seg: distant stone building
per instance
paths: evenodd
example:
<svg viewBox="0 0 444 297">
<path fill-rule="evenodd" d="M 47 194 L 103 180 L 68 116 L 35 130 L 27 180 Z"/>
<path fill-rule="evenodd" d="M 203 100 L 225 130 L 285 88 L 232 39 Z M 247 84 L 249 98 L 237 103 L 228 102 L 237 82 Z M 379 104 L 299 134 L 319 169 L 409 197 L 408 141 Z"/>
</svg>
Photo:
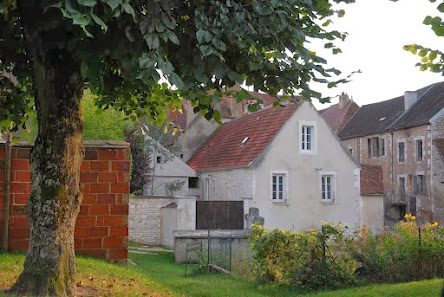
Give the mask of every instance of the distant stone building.
<svg viewBox="0 0 444 297">
<path fill-rule="evenodd" d="M 443 161 L 444 151 L 444 82 L 431 85 L 412 92 L 407 92 L 402 96 L 389 100 L 362 106 L 351 119 L 338 135 L 348 150 L 359 163 L 381 166 L 385 193 L 385 214 L 386 224 L 390 225 L 403 218 L 405 213 L 415 214 L 420 222 L 438 222 L 444 225 L 444 165 Z"/>
</svg>

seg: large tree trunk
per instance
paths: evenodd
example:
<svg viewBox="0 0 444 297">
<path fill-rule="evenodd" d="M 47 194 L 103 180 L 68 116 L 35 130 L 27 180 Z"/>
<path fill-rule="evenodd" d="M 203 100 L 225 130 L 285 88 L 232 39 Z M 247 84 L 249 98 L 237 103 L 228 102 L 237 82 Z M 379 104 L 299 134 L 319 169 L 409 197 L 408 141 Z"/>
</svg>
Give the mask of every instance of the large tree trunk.
<svg viewBox="0 0 444 297">
<path fill-rule="evenodd" d="M 27 209 L 30 225 L 30 244 L 24 266 L 24 270 L 10 291 L 22 295 L 33 295 L 44 296 L 48 295 L 67 296 L 75 294 L 75 276 L 74 227 L 82 198 L 79 187 L 80 166 L 84 153 L 82 141 L 83 123 L 80 107 L 83 83 L 80 77 L 80 68 L 74 57 L 70 56 L 66 50 L 56 50 L 46 51 L 34 49 L 32 53 L 32 60 L 34 71 L 34 87 L 38 121 L 38 136 L 34 147 L 31 153 L 31 162 L 32 188 L 30 198 L 27 205 Z"/>
</svg>

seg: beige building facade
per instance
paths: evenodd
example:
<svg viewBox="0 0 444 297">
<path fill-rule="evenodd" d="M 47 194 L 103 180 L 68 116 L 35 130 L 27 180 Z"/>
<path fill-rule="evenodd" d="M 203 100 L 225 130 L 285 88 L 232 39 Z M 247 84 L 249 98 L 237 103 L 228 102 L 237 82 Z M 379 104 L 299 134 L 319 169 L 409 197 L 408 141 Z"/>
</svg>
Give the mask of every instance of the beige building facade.
<svg viewBox="0 0 444 297">
<path fill-rule="evenodd" d="M 205 164 L 205 158 L 217 158 L 209 148 L 205 152 L 205 146 L 188 164 L 198 171 L 202 183 L 200 199 L 213 200 L 244 200 L 244 211 L 247 215 L 252 208 L 258 209 L 266 227 L 290 230 L 305 230 L 320 228 L 322 222 L 344 223 L 354 229 L 363 224 L 367 224 L 376 229 L 380 229 L 379 223 L 383 217 L 382 196 L 370 197 L 366 209 L 363 209 L 363 202 L 360 192 L 360 166 L 349 154 L 335 134 L 321 117 L 311 103 L 303 102 L 287 118 L 260 153 L 244 165 L 234 164 L 227 168 L 216 168 L 224 165 L 223 160 L 217 164 L 212 164 L 212 168 L 199 168 L 199 164 Z M 266 113 L 273 113 L 273 110 L 265 110 L 249 116 L 245 121 L 234 125 L 242 126 L 245 132 L 233 141 L 238 147 L 231 151 L 232 158 L 242 158 L 257 150 L 258 144 L 254 139 L 256 135 L 253 131 L 260 130 L 257 137 L 264 137 L 272 123 L 266 123 Z M 215 142 L 224 135 L 216 135 L 214 139 L 210 139 L 208 143 Z M 236 132 L 236 127 L 231 127 L 229 133 Z M 271 117 L 282 117 L 282 115 L 276 114 Z M 372 215 L 362 214 L 369 211 Z M 226 149 L 232 144 L 225 144 Z M 248 133 L 251 125 L 252 132 Z M 229 148 L 225 153 L 230 154 Z M 249 140 L 252 146 L 248 147 Z M 283 109 L 292 107 L 280 107 Z"/>
</svg>

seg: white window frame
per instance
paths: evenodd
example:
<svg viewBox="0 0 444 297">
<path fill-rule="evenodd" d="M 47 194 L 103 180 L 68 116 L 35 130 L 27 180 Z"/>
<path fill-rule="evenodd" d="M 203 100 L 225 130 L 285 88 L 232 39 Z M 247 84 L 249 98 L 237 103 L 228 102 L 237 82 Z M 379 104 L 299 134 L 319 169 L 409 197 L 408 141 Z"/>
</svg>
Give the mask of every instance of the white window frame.
<svg viewBox="0 0 444 297">
<path fill-rule="evenodd" d="M 405 139 L 397 141 L 397 160 L 398 164 L 402 164 L 406 163 L 407 159 L 407 144 Z M 400 152 L 399 147 L 400 143 L 403 143 L 404 145 L 404 161 L 400 161 Z"/>
<path fill-rule="evenodd" d="M 414 150 L 415 162 L 420 163 L 424 161 L 425 159 L 425 137 L 421 136 L 422 137 L 415 137 L 414 140 Z M 417 143 L 418 141 L 422 141 L 422 156 L 421 160 L 418 160 L 418 148 Z"/>
<path fill-rule="evenodd" d="M 317 149 L 318 145 L 317 144 L 318 138 L 317 133 L 318 135 L 317 122 L 315 121 L 310 121 L 300 120 L 299 122 L 298 120 L 299 128 L 298 142 L 299 148 L 299 152 L 302 154 L 317 154 Z M 306 127 L 311 127 L 311 149 L 309 150 L 305 148 L 303 148 L 303 128 Z"/>
<path fill-rule="evenodd" d="M 203 189 L 204 200 L 207 201 L 211 200 L 210 199 L 210 180 L 209 176 L 203 179 L 204 184 Z"/>
<path fill-rule="evenodd" d="M 336 200 L 337 187 L 336 182 L 336 172 L 332 171 L 321 171 L 319 175 L 320 185 L 319 190 L 320 188 L 320 200 L 322 203 L 331 204 L 335 202 Z M 330 183 L 331 199 L 324 199 L 323 194 L 323 179 L 327 177 L 331 177 Z"/>
<path fill-rule="evenodd" d="M 272 170 L 270 174 L 270 194 L 271 192 L 270 198 L 273 203 L 279 203 L 288 202 L 289 185 L 288 180 L 288 171 L 276 170 Z M 283 178 L 283 198 L 281 199 L 277 198 L 273 198 L 273 177 L 275 176 L 282 176 Z"/>
</svg>

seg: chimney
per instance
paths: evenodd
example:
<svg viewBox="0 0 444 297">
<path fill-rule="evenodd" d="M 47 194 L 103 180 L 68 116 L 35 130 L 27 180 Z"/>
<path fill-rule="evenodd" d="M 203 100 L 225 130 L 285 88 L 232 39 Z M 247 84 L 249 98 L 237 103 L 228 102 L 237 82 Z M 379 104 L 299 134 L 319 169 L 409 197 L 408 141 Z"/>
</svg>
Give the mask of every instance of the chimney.
<svg viewBox="0 0 444 297">
<path fill-rule="evenodd" d="M 345 107 L 348 103 L 349 101 L 350 103 L 350 99 L 348 95 L 349 94 L 347 94 L 343 92 L 342 93 L 339 97 L 339 109 L 341 109 Z"/>
<path fill-rule="evenodd" d="M 404 109 L 407 110 L 418 100 L 418 95 L 416 91 L 405 91 L 404 98 Z"/>
</svg>

